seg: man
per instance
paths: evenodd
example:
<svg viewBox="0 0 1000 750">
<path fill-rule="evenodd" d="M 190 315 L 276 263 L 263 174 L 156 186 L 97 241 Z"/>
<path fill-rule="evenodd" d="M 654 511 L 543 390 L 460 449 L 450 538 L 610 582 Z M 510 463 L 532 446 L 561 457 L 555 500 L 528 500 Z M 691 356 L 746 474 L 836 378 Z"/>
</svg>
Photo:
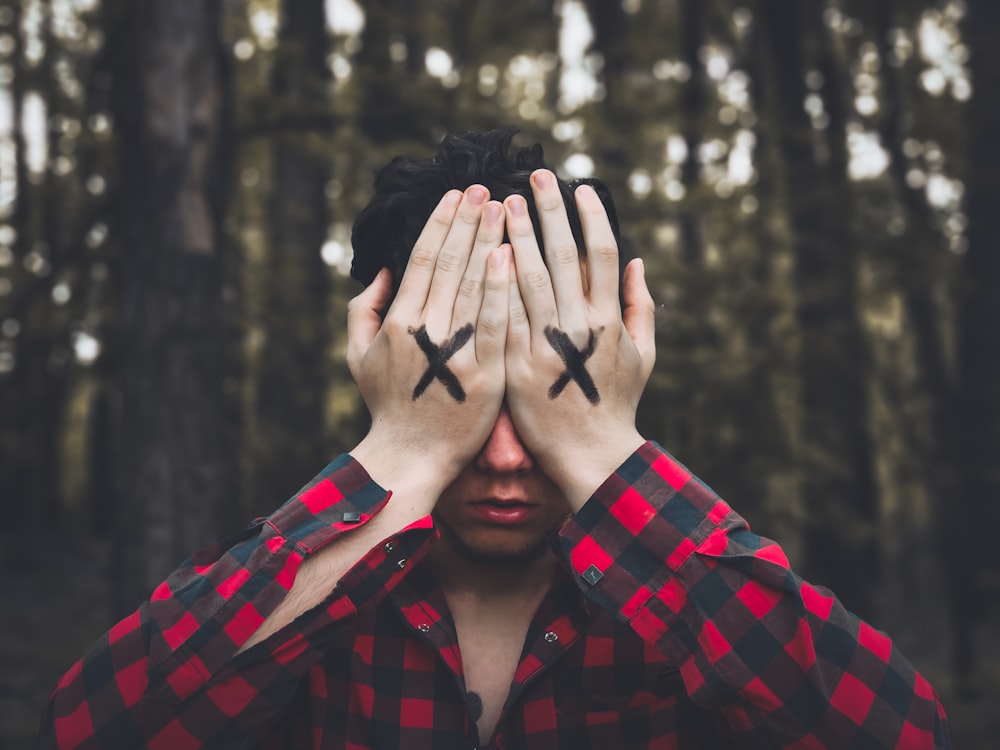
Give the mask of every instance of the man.
<svg viewBox="0 0 1000 750">
<path fill-rule="evenodd" d="M 653 309 L 640 260 L 627 264 L 620 283 L 614 212 L 599 185 L 566 186 L 544 167 L 539 147 L 510 153 L 511 132 L 448 138 L 432 160 L 395 160 L 376 180 L 376 197 L 355 224 L 356 274 L 372 282 L 348 308 L 348 363 L 373 420 L 367 436 L 277 511 L 230 542 L 195 555 L 73 667 L 56 688 L 44 730 L 47 743 L 61 747 L 564 748 L 928 748 L 949 746 L 947 722 L 935 692 L 885 637 L 847 612 L 831 594 L 796 577 L 777 545 L 752 534 L 741 518 L 675 460 L 635 430 L 635 412 L 654 360 Z"/>
</svg>

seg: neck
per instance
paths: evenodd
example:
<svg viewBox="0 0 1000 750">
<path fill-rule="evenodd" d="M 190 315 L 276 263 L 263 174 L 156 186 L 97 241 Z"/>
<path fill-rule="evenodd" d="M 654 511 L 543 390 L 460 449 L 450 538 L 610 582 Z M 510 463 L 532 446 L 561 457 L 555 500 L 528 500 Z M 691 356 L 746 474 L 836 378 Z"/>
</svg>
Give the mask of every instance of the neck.
<svg viewBox="0 0 1000 750">
<path fill-rule="evenodd" d="M 455 598 L 487 604 L 491 602 L 506 605 L 518 602 L 538 602 L 551 587 L 557 560 L 551 552 L 546 551 L 533 560 L 514 563 L 495 563 L 473 560 L 462 554 L 443 535 L 428 556 L 428 561 L 438 581 L 449 598 Z"/>
</svg>

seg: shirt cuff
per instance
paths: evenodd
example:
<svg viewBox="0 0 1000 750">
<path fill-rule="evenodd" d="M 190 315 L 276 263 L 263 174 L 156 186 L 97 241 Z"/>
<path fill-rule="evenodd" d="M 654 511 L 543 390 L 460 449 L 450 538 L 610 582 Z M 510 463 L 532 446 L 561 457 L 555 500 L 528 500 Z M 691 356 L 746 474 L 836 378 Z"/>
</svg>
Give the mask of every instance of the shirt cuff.
<svg viewBox="0 0 1000 750">
<path fill-rule="evenodd" d="M 648 441 L 629 457 L 560 531 L 560 543 L 580 586 L 588 596 L 629 622 L 653 596 L 657 595 L 695 552 L 718 553 L 726 546 L 726 533 L 721 522 L 734 511 L 709 488 L 655 442 Z"/>
<path fill-rule="evenodd" d="M 279 536 L 295 545 L 303 555 L 316 551 L 343 533 L 363 526 L 383 508 L 392 494 L 375 482 L 360 463 L 347 453 L 338 457 L 281 507 L 266 519 L 266 523 Z"/>
</svg>

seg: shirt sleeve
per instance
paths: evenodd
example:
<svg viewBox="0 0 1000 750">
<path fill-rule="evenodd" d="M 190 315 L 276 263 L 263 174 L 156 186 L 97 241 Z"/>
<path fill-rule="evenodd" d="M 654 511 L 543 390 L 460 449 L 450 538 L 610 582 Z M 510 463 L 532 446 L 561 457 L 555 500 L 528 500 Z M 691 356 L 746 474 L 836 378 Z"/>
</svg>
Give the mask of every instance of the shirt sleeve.
<svg viewBox="0 0 1000 750">
<path fill-rule="evenodd" d="M 358 462 L 346 455 L 337 459 L 271 516 L 257 521 L 235 538 L 196 553 L 154 590 L 150 600 L 109 630 L 61 679 L 52 694 L 42 730 L 42 747 L 77 748 L 173 748 L 222 743 L 256 734 L 290 701 L 302 676 L 322 656 L 333 625 L 355 613 L 359 607 L 388 593 L 404 575 L 404 558 L 416 563 L 425 553 L 433 530 L 429 516 L 394 535 L 391 543 L 374 546 L 341 580 L 324 602 L 276 633 L 242 653 L 236 653 L 290 591 L 300 565 L 307 555 L 368 522 L 389 500 L 389 493 L 376 484 Z"/>
<path fill-rule="evenodd" d="M 793 748 L 864 747 L 919 749 L 952 747 L 945 712 L 933 687 L 913 668 L 888 637 L 847 611 L 829 590 L 809 584 L 794 573 L 778 544 L 751 533 L 744 519 L 657 444 L 648 441 L 619 468 L 561 531 L 560 543 L 587 596 L 628 623 L 646 641 L 654 644 L 678 665 L 688 694 L 696 704 L 719 712 L 728 732 L 758 746 Z"/>
</svg>

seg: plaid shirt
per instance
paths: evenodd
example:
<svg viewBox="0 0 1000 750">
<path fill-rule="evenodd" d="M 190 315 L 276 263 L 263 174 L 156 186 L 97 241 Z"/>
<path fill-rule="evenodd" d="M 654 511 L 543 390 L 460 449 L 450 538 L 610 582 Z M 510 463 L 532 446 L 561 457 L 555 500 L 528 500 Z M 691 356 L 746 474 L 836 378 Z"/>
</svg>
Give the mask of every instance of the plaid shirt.
<svg viewBox="0 0 1000 750">
<path fill-rule="evenodd" d="M 223 747 L 384 749 L 533 748 L 941 748 L 950 746 L 947 720 L 935 692 L 887 637 L 848 613 L 830 593 L 795 576 L 779 546 L 751 533 L 741 517 L 654 443 L 647 443 L 628 459 L 558 534 L 566 573 L 542 602 L 530 627 L 505 708 L 492 738 L 479 738 L 464 681 L 456 633 L 441 590 L 421 562 L 436 534 L 429 516 L 379 544 L 354 566 L 322 604 L 242 654 L 236 652 L 289 590 L 304 556 L 372 518 L 389 498 L 353 458 L 340 457 L 272 516 L 254 523 L 241 537 L 198 553 L 155 590 L 150 601 L 112 628 L 57 684 L 44 725 L 43 746 L 94 748 L 154 748 Z"/>
</svg>

